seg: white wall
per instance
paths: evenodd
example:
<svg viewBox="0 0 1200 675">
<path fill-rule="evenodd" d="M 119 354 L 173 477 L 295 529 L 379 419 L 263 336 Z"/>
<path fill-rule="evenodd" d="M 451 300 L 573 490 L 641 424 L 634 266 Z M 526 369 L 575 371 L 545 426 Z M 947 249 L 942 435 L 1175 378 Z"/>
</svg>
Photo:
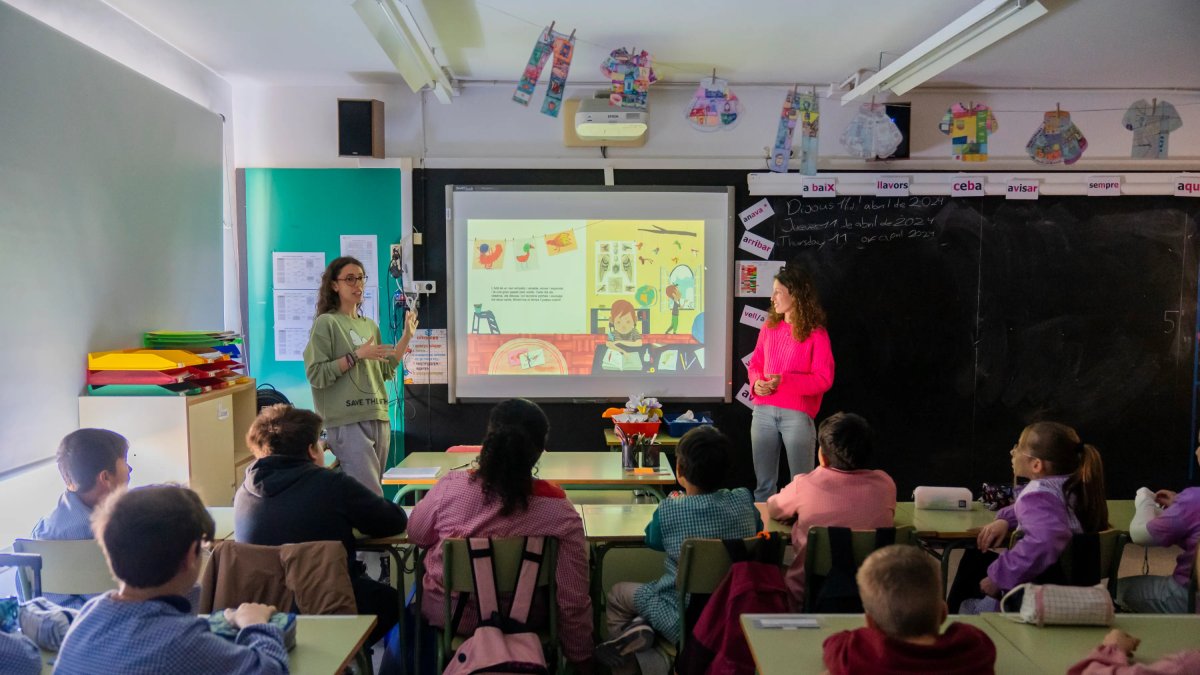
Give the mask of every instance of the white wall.
<svg viewBox="0 0 1200 675">
<path fill-rule="evenodd" d="M 386 101 L 388 157 L 409 156 L 422 160 L 425 167 L 512 167 L 765 168 L 763 147 L 772 143 L 786 87 L 733 87 L 745 106 L 745 116 L 732 131 L 704 133 L 692 129 L 683 117 L 694 90 L 691 86 L 657 86 L 651 89 L 650 132 L 643 148 L 609 148 L 606 161 L 598 148 L 565 148 L 562 143 L 563 121 L 539 113 L 544 84 L 528 109 L 511 102 L 512 85 L 470 85 L 448 106 L 427 95 L 423 102 L 402 87 L 272 87 L 249 85 L 235 88 L 237 166 L 246 167 L 355 166 L 358 160 L 336 158 L 336 97 L 372 96 Z M 1054 109 L 1056 102 L 1069 112 L 1090 143 L 1083 159 L 1068 170 L 1175 170 L 1200 167 L 1200 92 L 1166 91 L 1111 92 L 936 91 L 901 98 L 913 102 L 912 160 L 869 163 L 849 158 L 838 141 L 857 106 L 841 106 L 838 99 L 822 101 L 820 170 L 1045 170 L 1025 156 L 1024 146 L 1042 121 L 1043 111 Z M 1138 98 L 1173 101 L 1185 124 L 1170 137 L 1170 159 L 1162 161 L 1130 161 L 1131 133 L 1120 125 L 1125 109 Z M 996 113 L 1000 129 L 989 141 L 991 160 L 982 164 L 958 162 L 950 157 L 949 140 L 936 127 L 949 104 L 986 101 Z M 568 98 L 585 95 L 591 87 L 568 87 Z"/>
<path fill-rule="evenodd" d="M 228 156 L 232 159 L 232 90 L 227 82 L 103 3 L 92 0 L 3 0 L 9 5 L 208 109 L 226 116 L 224 139 Z M 0 546 L 6 546 L 11 539 L 28 533 L 36 520 L 52 508 L 63 487 L 56 466 L 50 461 L 0 479 Z M 77 419 L 74 395 L 54 399 L 55 410 L 46 410 L 45 419 Z M 36 79 L 40 69 L 50 64 L 22 63 L 14 59 L 4 63 L 5 71 Z M 21 136 L 20 120 L 8 119 L 6 130 Z M 227 302 L 231 295 L 236 310 L 237 286 L 226 284 Z M 83 354 L 58 355 L 82 366 Z M 69 387 L 75 387 L 81 371 L 74 371 Z M 19 96 L 22 92 L 18 89 L 6 89 L 6 96 Z M 227 245 L 233 243 L 232 228 L 225 237 Z M 38 82 L 40 89 L 49 89 L 52 82 Z M 236 266 L 231 266 L 232 278 L 236 283 Z M 86 106 L 87 100 L 80 100 L 77 105 Z M 120 172 L 120 163 L 113 165 Z M 30 130 L 38 125 L 29 123 Z M 114 209 L 123 207 L 114 203 Z"/>
</svg>

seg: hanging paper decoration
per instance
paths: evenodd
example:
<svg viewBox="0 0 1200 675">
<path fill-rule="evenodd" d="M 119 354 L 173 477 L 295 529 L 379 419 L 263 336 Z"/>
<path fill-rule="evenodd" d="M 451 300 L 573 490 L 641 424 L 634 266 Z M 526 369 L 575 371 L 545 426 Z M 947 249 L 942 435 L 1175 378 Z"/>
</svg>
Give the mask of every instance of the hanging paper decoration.
<svg viewBox="0 0 1200 675">
<path fill-rule="evenodd" d="M 816 175 L 817 171 L 816 163 L 818 153 L 819 103 L 815 91 L 808 94 L 798 94 L 794 96 L 795 102 L 798 110 L 801 135 L 801 165 L 800 172 L 805 175 Z"/>
<path fill-rule="evenodd" d="M 1126 129 L 1133 131 L 1133 139 L 1131 157 L 1135 159 L 1165 159 L 1168 155 L 1168 135 L 1182 126 L 1182 121 L 1174 106 L 1170 102 L 1154 99 L 1150 104 L 1141 99 L 1130 105 L 1123 118 L 1123 124 Z"/>
<path fill-rule="evenodd" d="M 891 156 L 903 142 L 903 133 L 886 113 L 886 106 L 882 104 L 863 103 L 841 136 L 840 141 L 850 155 L 862 159 L 886 158 Z"/>
<path fill-rule="evenodd" d="M 726 80 L 713 77 L 700 83 L 692 100 L 687 115 L 688 120 L 692 127 L 701 131 L 729 130 L 736 125 L 742 109 L 740 101 L 730 88 Z"/>
<path fill-rule="evenodd" d="M 628 108 L 645 109 L 648 103 L 647 98 L 649 86 L 658 80 L 652 67 L 652 56 L 644 50 L 636 54 L 632 54 L 623 47 L 611 52 L 609 56 L 600 66 L 601 73 L 611 81 L 610 105 Z"/>
<path fill-rule="evenodd" d="M 967 108 L 958 103 L 951 106 L 946 112 L 939 126 L 939 130 L 951 137 L 953 155 L 963 161 L 986 161 L 988 153 L 988 134 L 998 132 L 998 122 L 988 107 L 982 104 L 971 103 Z"/>
<path fill-rule="evenodd" d="M 513 97 L 514 102 L 527 106 L 532 98 L 537 82 L 548 59 L 553 54 L 554 59 L 547 93 L 541 109 L 542 113 L 556 118 L 561 107 L 561 103 L 573 53 L 574 41 L 574 30 L 569 36 L 554 31 L 552 25 L 544 28 L 533 48 L 532 52 Z"/>
<path fill-rule="evenodd" d="M 1040 164 L 1052 164 L 1063 163 L 1069 165 L 1075 163 L 1087 148 L 1087 141 L 1077 126 L 1071 121 L 1069 112 L 1058 110 L 1045 112 L 1043 123 L 1031 138 L 1026 147 L 1026 151 L 1033 160 Z"/>
<path fill-rule="evenodd" d="M 791 152 L 792 138 L 798 117 L 799 109 L 796 99 L 798 95 L 794 88 L 786 94 L 769 163 L 770 172 L 787 172 Z"/>
</svg>

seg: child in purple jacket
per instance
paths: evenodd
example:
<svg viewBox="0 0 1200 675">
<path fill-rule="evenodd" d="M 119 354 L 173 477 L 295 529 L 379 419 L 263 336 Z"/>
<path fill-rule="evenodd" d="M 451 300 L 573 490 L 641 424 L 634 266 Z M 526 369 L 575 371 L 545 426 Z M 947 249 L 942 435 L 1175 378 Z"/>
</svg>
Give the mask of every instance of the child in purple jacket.
<svg viewBox="0 0 1200 675">
<path fill-rule="evenodd" d="M 1168 490 L 1151 491 L 1147 488 L 1139 489 L 1135 502 L 1136 511 L 1129 528 L 1132 541 L 1141 545 L 1166 546 L 1178 545 L 1183 548 L 1172 576 L 1143 575 L 1119 579 L 1117 602 L 1126 611 L 1146 613 L 1191 613 L 1196 609 L 1187 605 L 1188 588 L 1200 538 L 1200 488 L 1192 487 L 1178 493 Z M 1195 452 L 1200 462 L 1200 446 Z"/>
<path fill-rule="evenodd" d="M 1054 422 L 1039 422 L 1026 427 L 1010 452 L 1014 476 L 1031 480 L 1020 491 L 1015 503 L 999 511 L 996 520 L 981 529 L 977 537 L 977 551 L 968 551 L 957 573 L 948 603 L 953 608 L 959 602 L 957 614 L 969 614 L 998 610 L 998 600 L 1004 593 L 1022 583 L 1033 581 L 1054 566 L 1076 533 L 1103 531 L 1109 527 L 1101 457 L 1095 447 L 1083 443 L 1074 428 Z M 1007 542 L 1010 531 L 1019 529 L 1025 534 L 1013 547 L 998 555 L 989 552 Z M 969 585 L 978 582 L 978 591 Z M 986 563 L 986 577 L 981 573 Z"/>
</svg>

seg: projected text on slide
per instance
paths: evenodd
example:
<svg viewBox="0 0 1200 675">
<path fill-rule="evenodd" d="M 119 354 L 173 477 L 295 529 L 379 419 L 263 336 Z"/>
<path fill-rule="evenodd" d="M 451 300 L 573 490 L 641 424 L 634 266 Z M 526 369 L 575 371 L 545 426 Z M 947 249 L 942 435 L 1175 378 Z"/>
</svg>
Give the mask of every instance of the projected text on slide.
<svg viewBox="0 0 1200 675">
<path fill-rule="evenodd" d="M 467 373 L 471 375 L 555 375 L 664 376 L 693 374 L 703 370 L 705 359 L 703 340 L 704 220 L 578 220 L 480 219 L 467 220 L 466 283 Z"/>
</svg>

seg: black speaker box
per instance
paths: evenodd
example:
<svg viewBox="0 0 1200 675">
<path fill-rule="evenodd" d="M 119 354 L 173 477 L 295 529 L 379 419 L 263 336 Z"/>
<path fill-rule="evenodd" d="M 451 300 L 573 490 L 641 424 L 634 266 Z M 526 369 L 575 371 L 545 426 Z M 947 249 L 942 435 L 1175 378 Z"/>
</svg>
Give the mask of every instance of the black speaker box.
<svg viewBox="0 0 1200 675">
<path fill-rule="evenodd" d="M 911 103 L 896 103 L 892 104 L 885 104 L 885 112 L 892 122 L 896 124 L 901 133 L 903 140 L 896 150 L 888 159 L 906 159 L 910 157 Z"/>
<path fill-rule="evenodd" d="M 384 158 L 384 105 L 382 101 L 371 99 L 338 99 L 338 156 L 347 156 Z"/>
</svg>

